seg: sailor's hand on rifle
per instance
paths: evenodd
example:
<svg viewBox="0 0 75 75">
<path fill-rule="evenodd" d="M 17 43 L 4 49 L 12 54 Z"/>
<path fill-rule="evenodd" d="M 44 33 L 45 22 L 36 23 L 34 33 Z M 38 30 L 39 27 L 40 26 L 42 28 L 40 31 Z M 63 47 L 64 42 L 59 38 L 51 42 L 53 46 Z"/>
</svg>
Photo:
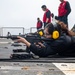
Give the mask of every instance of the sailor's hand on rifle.
<svg viewBox="0 0 75 75">
<path fill-rule="evenodd" d="M 23 43 L 26 44 L 29 48 L 31 44 L 31 43 L 26 40 L 25 38 L 18 36 L 17 35 L 18 40 L 15 41 Z"/>
<path fill-rule="evenodd" d="M 36 46 L 40 48 L 45 47 L 43 44 L 44 43 L 38 42 L 38 44 L 35 43 Z"/>
<path fill-rule="evenodd" d="M 25 38 L 18 36 L 17 35 L 18 40 L 15 41 L 20 42 L 24 43 L 25 39 Z"/>
<path fill-rule="evenodd" d="M 46 47 L 42 44 L 44 43 L 39 42 L 37 43 L 42 47 Z"/>
</svg>

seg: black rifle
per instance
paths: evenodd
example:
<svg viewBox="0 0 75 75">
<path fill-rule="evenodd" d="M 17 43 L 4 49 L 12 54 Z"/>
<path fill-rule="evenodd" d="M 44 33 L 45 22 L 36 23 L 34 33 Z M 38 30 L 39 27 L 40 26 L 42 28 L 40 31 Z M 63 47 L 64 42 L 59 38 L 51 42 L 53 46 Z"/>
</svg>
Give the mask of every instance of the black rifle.
<svg viewBox="0 0 75 75">
<path fill-rule="evenodd" d="M 24 38 L 31 43 L 37 42 L 35 43 L 40 42 L 44 42 L 42 41 L 46 42 L 50 42 L 54 40 L 52 39 L 47 39 L 43 37 L 39 37 L 38 35 L 14 35 L 10 36 L 0 36 L 0 38 L 5 38 L 15 40 L 20 39 L 16 36 L 20 36 Z"/>
</svg>

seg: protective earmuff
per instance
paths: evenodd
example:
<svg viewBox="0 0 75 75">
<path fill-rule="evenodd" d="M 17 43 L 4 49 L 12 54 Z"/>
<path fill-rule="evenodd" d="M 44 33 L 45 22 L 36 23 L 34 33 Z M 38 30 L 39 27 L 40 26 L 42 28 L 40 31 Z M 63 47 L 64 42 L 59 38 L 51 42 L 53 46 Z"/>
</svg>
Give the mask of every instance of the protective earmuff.
<svg viewBox="0 0 75 75">
<path fill-rule="evenodd" d="M 45 35 L 44 34 L 43 30 L 39 30 L 41 31 L 38 31 L 38 34 L 41 36 Z"/>
<path fill-rule="evenodd" d="M 54 28 L 52 35 L 53 40 L 54 39 L 58 39 L 60 35 L 57 27 L 57 24 L 53 24 Z"/>
<path fill-rule="evenodd" d="M 54 39 L 58 39 L 59 37 L 59 33 L 56 29 L 54 32 L 53 30 L 52 38 Z"/>
<path fill-rule="evenodd" d="M 48 30 L 49 35 L 50 34 L 53 39 L 58 39 L 60 35 L 60 28 L 58 24 L 56 23 L 52 24 L 54 23 L 50 23 L 48 24 L 47 24 L 45 28 L 49 29 Z"/>
</svg>

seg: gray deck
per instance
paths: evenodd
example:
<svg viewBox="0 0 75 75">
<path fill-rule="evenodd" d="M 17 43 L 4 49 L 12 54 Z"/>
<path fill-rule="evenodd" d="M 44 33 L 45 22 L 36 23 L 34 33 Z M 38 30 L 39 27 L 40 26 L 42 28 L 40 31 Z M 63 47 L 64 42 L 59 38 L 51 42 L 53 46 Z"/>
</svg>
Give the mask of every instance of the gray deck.
<svg viewBox="0 0 75 75">
<path fill-rule="evenodd" d="M 75 63 L 75 57 L 61 57 L 56 55 L 52 56 L 48 57 L 50 58 L 44 58 L 34 59 L 30 58 L 32 59 L 22 59 L 24 60 L 20 59 L 22 60 L 15 59 L 11 60 L 13 59 L 10 59 L 10 55 L 13 54 L 13 49 L 22 49 L 20 48 L 25 49 L 27 47 L 23 45 L 25 44 L 23 44 L 19 43 L 23 46 L 17 46 L 15 47 L 11 46 L 11 45 L 13 41 L 9 39 L 10 40 L 6 39 L 0 39 L 0 61 L 5 61 L 3 62 L 7 61 L 11 62 L 9 61 L 14 62 L 12 61 L 17 62 L 42 62 L 40 63 L 44 62 L 43 63 L 47 62 L 45 63 L 54 62 L 60 63 L 61 61 L 61 63 L 65 62 L 69 62 L 72 63 L 70 62 Z"/>
<path fill-rule="evenodd" d="M 0 39 L 0 75 L 75 75 L 75 57 L 66 57 L 52 56 L 48 57 L 50 58 L 46 58 L 32 59 L 33 58 L 29 59 L 17 60 L 16 59 L 14 60 L 10 59 L 10 55 L 14 52 L 11 50 L 15 49 L 19 49 L 20 48 L 25 49 L 25 47 L 22 43 L 22 48 L 21 46 L 19 47 L 15 47 L 11 46 L 11 42 L 13 41 L 5 39 Z M 6 43 L 1 43 L 4 42 Z M 10 43 L 7 43 L 8 42 Z"/>
</svg>

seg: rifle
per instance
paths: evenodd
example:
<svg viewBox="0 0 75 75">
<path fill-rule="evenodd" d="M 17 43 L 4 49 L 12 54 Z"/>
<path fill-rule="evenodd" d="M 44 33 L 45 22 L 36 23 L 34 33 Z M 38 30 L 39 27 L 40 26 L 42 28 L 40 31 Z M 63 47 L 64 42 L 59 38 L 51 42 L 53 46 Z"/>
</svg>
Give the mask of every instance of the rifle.
<svg viewBox="0 0 75 75">
<path fill-rule="evenodd" d="M 43 37 L 41 37 L 37 35 L 12 35 L 10 36 L 0 36 L 0 38 L 5 38 L 15 40 L 20 39 L 16 36 L 20 36 L 24 38 L 31 43 L 34 43 L 37 42 L 35 43 L 40 42 L 49 42 L 53 40 L 54 39 L 47 39 Z"/>
</svg>

